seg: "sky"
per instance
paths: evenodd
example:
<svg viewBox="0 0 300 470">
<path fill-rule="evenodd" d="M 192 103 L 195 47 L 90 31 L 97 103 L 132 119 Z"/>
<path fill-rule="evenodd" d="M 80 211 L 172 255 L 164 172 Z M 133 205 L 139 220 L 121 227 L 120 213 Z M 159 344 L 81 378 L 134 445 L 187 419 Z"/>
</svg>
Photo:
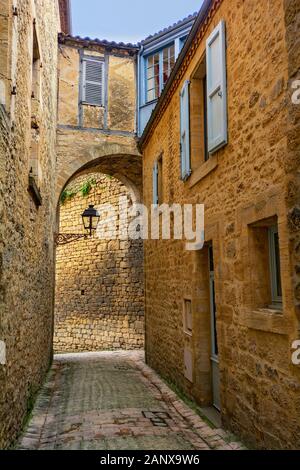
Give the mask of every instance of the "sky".
<svg viewBox="0 0 300 470">
<path fill-rule="evenodd" d="M 72 10 L 72 34 L 85 37 L 95 38 L 135 43 L 160 30 L 171 25 L 179 20 L 200 9 L 203 0 L 92 0 L 71 0 Z"/>
</svg>

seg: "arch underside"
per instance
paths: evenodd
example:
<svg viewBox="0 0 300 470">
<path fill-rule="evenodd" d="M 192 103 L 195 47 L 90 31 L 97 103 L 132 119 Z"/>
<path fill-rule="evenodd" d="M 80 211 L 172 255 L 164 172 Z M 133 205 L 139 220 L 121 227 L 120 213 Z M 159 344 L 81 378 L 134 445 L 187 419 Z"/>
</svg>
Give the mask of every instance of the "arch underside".
<svg viewBox="0 0 300 470">
<path fill-rule="evenodd" d="M 97 172 L 109 175 L 121 181 L 128 189 L 136 201 L 140 201 L 142 190 L 142 158 L 137 148 L 137 142 L 134 136 L 99 134 L 95 132 L 87 132 L 64 130 L 58 129 L 58 148 L 57 165 L 58 175 L 56 186 L 56 198 L 58 202 L 61 193 L 66 186 L 75 176 Z"/>
</svg>

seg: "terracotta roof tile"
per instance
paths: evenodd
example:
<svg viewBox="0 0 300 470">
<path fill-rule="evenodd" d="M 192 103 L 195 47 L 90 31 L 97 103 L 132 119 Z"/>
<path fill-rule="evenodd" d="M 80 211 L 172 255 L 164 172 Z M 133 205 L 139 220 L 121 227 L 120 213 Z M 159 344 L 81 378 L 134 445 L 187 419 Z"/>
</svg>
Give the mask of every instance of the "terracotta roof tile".
<svg viewBox="0 0 300 470">
<path fill-rule="evenodd" d="M 104 39 L 102 40 L 97 38 L 91 39 L 93 38 L 87 37 L 73 36 L 65 34 L 59 34 L 59 43 L 63 43 L 69 40 L 69 41 L 73 41 L 79 43 L 84 43 L 88 42 L 92 44 L 102 45 L 102 46 L 119 48 L 124 49 L 139 49 L 139 46 L 135 44 L 129 43 L 110 41 Z"/>
<path fill-rule="evenodd" d="M 189 23 L 188 22 L 196 19 L 198 15 L 198 12 L 196 12 L 192 14 L 168 27 L 165 28 L 158 32 L 154 34 L 149 36 L 142 41 L 141 42 L 140 44 L 143 44 L 148 41 L 156 38 L 169 32 L 178 27 L 179 27 L 185 23 Z"/>
</svg>

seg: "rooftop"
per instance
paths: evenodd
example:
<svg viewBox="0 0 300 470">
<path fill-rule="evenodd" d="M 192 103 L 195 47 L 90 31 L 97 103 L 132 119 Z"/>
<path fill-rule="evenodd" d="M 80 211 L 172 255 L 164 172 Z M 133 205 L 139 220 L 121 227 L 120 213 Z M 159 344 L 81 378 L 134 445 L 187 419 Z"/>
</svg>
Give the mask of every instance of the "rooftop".
<svg viewBox="0 0 300 470">
<path fill-rule="evenodd" d="M 194 22 L 198 15 L 198 12 L 196 12 L 192 14 L 168 27 L 165 28 L 158 32 L 154 34 L 149 36 L 140 43 L 142 45 L 160 37 L 170 32 L 174 29 L 179 28 L 193 21 Z"/>
<path fill-rule="evenodd" d="M 104 47 L 108 47 L 127 50 L 138 50 L 139 46 L 135 44 L 129 43 L 110 41 L 103 39 L 102 40 L 97 38 L 91 39 L 93 38 L 87 37 L 74 36 L 67 34 L 62 34 L 59 34 L 59 43 L 64 43 L 69 41 L 84 45 L 84 44 L 95 45 L 99 45 Z"/>
</svg>

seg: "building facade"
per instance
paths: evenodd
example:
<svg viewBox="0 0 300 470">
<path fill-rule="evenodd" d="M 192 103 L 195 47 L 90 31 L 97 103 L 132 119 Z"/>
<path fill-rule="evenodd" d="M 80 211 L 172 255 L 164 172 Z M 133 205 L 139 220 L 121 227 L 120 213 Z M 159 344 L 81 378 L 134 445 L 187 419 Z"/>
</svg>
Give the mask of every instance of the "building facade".
<svg viewBox="0 0 300 470">
<path fill-rule="evenodd" d="M 182 240 L 149 240 L 145 242 L 145 277 L 146 355 L 148 363 L 204 407 L 213 406 L 220 411 L 223 424 L 256 448 L 300 448 L 299 434 L 300 412 L 300 369 L 292 360 L 293 342 L 299 338 L 299 271 L 297 267 L 299 242 L 299 136 L 299 108 L 292 101 L 294 82 L 299 76 L 299 48 L 292 47 L 292 38 L 299 25 L 299 2 L 275 0 L 271 3 L 257 0 L 242 2 L 214 0 L 205 1 L 140 141 L 143 163 L 144 201 L 148 208 L 153 204 L 157 212 L 161 204 L 205 204 L 205 244 L 201 250 L 187 251 Z"/>
<path fill-rule="evenodd" d="M 6 0 L 0 2 L 0 166 L 0 208 L 0 333 L 1 347 L 0 376 L 0 448 L 7 447 L 16 438 L 37 391 L 43 380 L 51 360 L 52 352 L 54 273 L 54 255 L 53 244 L 55 224 L 55 192 L 57 81 L 57 35 L 61 30 L 58 3 L 51 0 L 36 1 L 30 0 Z"/>
</svg>

